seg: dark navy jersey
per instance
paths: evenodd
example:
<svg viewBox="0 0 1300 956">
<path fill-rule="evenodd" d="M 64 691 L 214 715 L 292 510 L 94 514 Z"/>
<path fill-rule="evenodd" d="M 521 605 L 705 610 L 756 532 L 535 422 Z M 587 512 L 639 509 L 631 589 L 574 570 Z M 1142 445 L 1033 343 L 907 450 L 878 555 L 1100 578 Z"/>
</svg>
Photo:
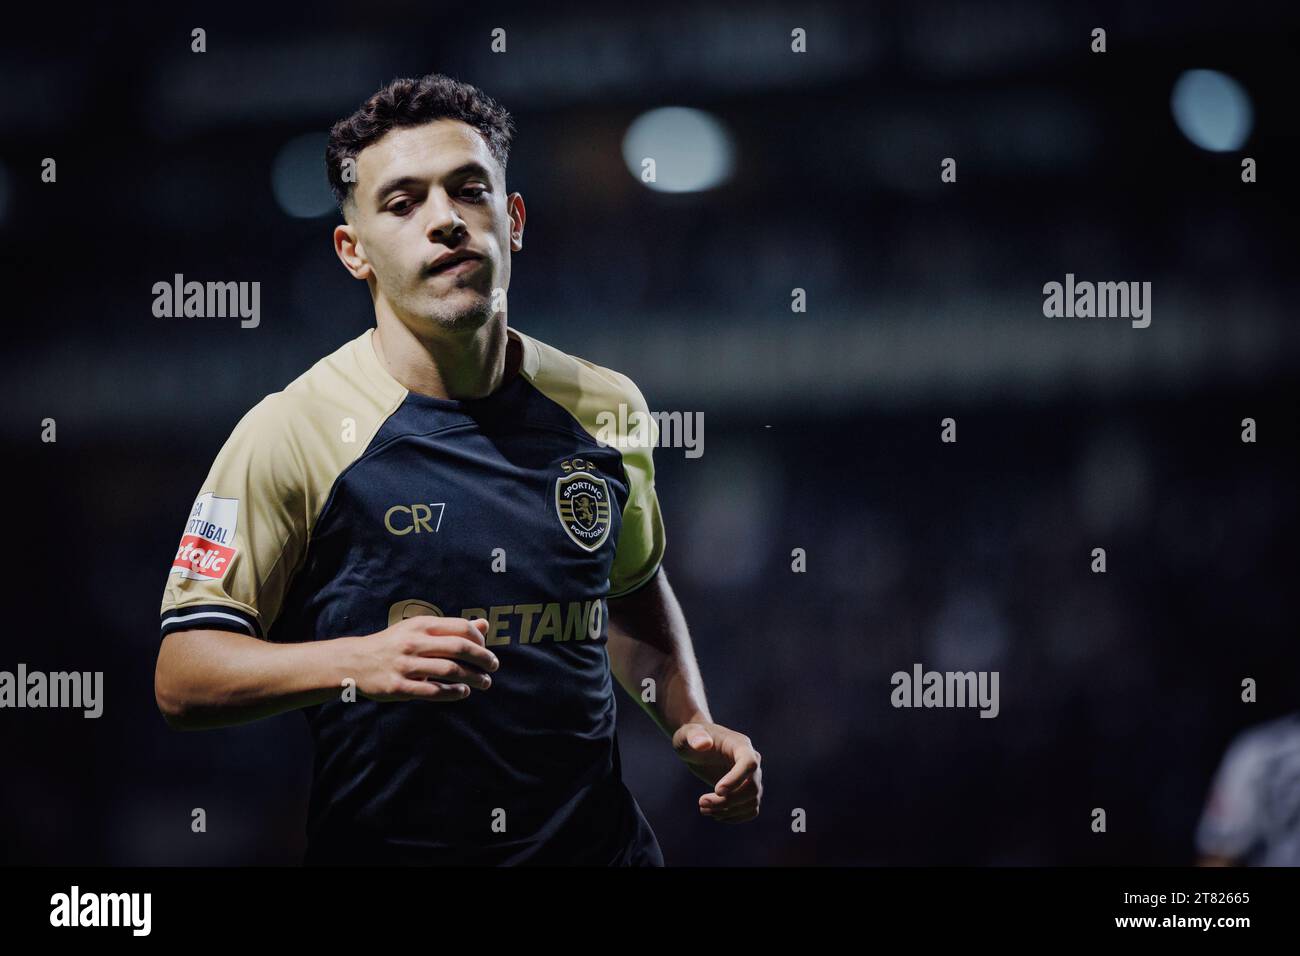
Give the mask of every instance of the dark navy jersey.
<svg viewBox="0 0 1300 956">
<path fill-rule="evenodd" d="M 369 329 L 253 408 L 235 427 L 199 492 L 172 565 L 162 604 L 162 634 L 186 628 L 226 629 L 281 643 L 373 634 L 409 616 L 430 615 L 487 619 L 486 645 L 501 659 L 491 687 L 454 702 L 375 702 L 344 686 L 336 700 L 303 709 L 316 745 L 306 861 L 490 864 L 663 864 L 657 840 L 621 777 L 614 685 L 607 654 L 607 599 L 643 588 L 659 571 L 665 544 L 650 453 L 658 434 L 643 397 L 630 378 L 564 353 L 510 327 L 523 352 L 520 372 L 487 398 L 468 400 L 439 399 L 408 391 L 381 365 Z"/>
</svg>

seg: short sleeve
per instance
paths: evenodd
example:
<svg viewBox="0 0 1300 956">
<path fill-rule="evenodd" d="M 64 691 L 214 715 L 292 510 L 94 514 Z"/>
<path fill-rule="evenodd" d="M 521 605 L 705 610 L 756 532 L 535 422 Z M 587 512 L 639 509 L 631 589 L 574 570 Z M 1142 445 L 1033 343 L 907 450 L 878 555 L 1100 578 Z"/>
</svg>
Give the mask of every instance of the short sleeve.
<svg viewBox="0 0 1300 956">
<path fill-rule="evenodd" d="M 629 490 L 627 502 L 623 510 L 621 528 L 611 571 L 608 598 L 623 597 L 641 588 L 655 577 L 661 566 L 666 546 L 664 527 L 655 488 L 653 449 L 658 444 L 658 428 L 640 391 L 629 378 L 619 375 L 625 388 L 629 406 L 627 433 L 620 436 L 620 447 Z M 635 412 L 643 418 L 633 418 Z"/>
<path fill-rule="evenodd" d="M 305 551 L 308 534 L 308 501 L 301 458 L 289 432 L 290 409 L 282 392 L 267 397 L 241 419 L 217 455 L 185 521 L 175 555 L 168 573 L 161 608 L 161 634 L 192 628 L 231 630 L 265 638 L 278 614 L 292 574 Z"/>
</svg>

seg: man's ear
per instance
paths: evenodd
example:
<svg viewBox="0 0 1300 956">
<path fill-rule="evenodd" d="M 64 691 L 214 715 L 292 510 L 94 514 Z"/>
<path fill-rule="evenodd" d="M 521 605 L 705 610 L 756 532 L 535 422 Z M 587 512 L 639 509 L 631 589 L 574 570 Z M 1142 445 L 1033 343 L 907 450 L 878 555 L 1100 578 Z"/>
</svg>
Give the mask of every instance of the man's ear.
<svg viewBox="0 0 1300 956">
<path fill-rule="evenodd" d="M 526 219 L 526 211 L 521 193 L 516 192 L 510 194 L 507 198 L 507 211 L 511 221 L 510 230 L 510 247 L 512 252 L 521 251 L 524 226 Z"/>
<path fill-rule="evenodd" d="M 349 223 L 336 225 L 332 236 L 335 251 L 343 265 L 354 278 L 361 280 L 370 279 L 372 271 L 354 226 Z"/>
</svg>

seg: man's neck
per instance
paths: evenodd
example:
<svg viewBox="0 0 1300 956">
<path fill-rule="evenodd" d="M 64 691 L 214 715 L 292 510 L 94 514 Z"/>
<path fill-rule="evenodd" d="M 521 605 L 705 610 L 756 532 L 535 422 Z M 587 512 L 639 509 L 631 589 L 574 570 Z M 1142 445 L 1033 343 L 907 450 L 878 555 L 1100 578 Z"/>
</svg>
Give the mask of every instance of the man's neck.
<svg viewBox="0 0 1300 956">
<path fill-rule="evenodd" d="M 442 333 L 426 338 L 418 336 L 396 317 L 387 316 L 378 320 L 373 340 L 376 354 L 390 375 L 412 392 L 440 399 L 477 399 L 493 394 L 517 375 L 522 362 L 522 350 L 518 342 L 508 335 L 505 316 L 498 315 L 476 331 L 468 333 Z"/>
</svg>

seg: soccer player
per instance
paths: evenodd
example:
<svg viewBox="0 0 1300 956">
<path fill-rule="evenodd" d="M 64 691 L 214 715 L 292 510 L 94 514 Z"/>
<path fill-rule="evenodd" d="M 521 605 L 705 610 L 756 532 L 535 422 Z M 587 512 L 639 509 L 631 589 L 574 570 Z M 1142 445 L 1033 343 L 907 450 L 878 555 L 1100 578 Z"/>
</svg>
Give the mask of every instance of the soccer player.
<svg viewBox="0 0 1300 956">
<path fill-rule="evenodd" d="M 334 249 L 349 274 L 369 285 L 376 324 L 255 405 L 238 423 L 213 464 L 190 513 L 164 592 L 155 697 L 170 726 L 184 730 L 231 725 L 301 708 L 316 745 L 305 862 L 664 865 L 659 843 L 621 777 L 612 675 L 652 717 L 688 768 L 711 788 L 697 799 L 700 813 L 719 822 L 744 822 L 758 815 L 761 796 L 760 756 L 747 736 L 712 721 L 684 618 L 661 565 L 665 547 L 650 447 L 656 433 L 643 397 L 630 378 L 554 348 L 508 325 L 504 298 L 525 225 L 525 202 L 504 183 L 514 121 L 501 106 L 476 88 L 437 74 L 391 82 L 331 130 L 325 162 L 345 222 L 333 230 Z M 640 412 L 652 435 L 632 434 Z"/>
</svg>

